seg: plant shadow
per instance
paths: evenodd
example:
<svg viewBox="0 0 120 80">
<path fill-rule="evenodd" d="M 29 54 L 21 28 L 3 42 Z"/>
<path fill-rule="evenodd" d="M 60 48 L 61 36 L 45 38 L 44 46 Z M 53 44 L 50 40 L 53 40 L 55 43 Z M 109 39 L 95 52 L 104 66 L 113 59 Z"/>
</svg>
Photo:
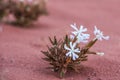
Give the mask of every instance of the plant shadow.
<svg viewBox="0 0 120 80">
<path fill-rule="evenodd" d="M 34 22 L 30 24 L 26 25 L 18 24 L 14 22 L 5 22 L 3 23 L 8 24 L 14 27 L 16 27 L 26 29 L 49 29 L 49 25 L 47 23 L 45 24 L 46 23 L 41 23 L 37 21 L 35 22 Z"/>
<path fill-rule="evenodd" d="M 75 77 L 81 77 L 79 76 L 83 77 L 87 77 L 91 75 L 96 76 L 96 72 L 95 74 L 96 70 L 95 72 L 94 68 L 82 65 L 80 65 L 80 67 L 79 72 L 76 72 L 72 70 L 68 71 L 66 75 L 65 74 L 65 78 L 69 78 L 70 76 Z"/>
</svg>

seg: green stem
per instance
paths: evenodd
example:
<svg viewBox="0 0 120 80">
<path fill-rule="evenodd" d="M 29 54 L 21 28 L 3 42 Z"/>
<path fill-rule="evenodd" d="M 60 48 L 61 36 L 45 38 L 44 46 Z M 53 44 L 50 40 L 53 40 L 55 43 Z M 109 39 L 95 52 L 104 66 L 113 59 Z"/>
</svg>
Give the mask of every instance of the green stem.
<svg viewBox="0 0 120 80">
<path fill-rule="evenodd" d="M 64 72 L 61 71 L 60 74 L 60 78 L 63 78 L 64 76 Z"/>
</svg>

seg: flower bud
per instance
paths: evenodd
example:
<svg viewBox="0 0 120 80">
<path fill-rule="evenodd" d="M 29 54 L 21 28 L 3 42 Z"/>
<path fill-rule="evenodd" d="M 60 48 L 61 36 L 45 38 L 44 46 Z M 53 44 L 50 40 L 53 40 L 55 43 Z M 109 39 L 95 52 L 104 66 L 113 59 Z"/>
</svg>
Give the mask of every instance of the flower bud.
<svg viewBox="0 0 120 80">
<path fill-rule="evenodd" d="M 97 52 L 96 54 L 100 56 L 103 56 L 105 54 L 102 52 Z"/>
</svg>

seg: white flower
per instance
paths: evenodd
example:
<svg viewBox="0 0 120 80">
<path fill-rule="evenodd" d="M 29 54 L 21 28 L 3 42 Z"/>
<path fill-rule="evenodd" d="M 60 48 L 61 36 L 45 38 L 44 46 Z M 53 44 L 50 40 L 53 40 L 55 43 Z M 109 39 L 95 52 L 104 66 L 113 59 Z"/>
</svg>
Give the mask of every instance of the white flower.
<svg viewBox="0 0 120 80">
<path fill-rule="evenodd" d="M 67 47 L 66 43 L 64 46 L 65 49 L 69 51 L 69 52 L 66 53 L 66 56 L 72 57 L 73 60 L 76 60 L 79 56 L 75 53 L 80 53 L 79 47 L 78 49 L 77 47 L 75 50 L 76 44 L 77 43 L 73 43 L 73 45 L 71 41 L 70 43 L 70 47 L 71 48 Z"/>
<path fill-rule="evenodd" d="M 94 30 L 94 34 L 98 40 L 102 41 L 102 39 L 108 40 L 109 38 L 109 36 L 104 36 L 103 33 L 104 32 L 102 32 L 98 29 L 97 28 L 95 25 Z"/>
<path fill-rule="evenodd" d="M 90 36 L 89 34 L 82 34 L 78 36 L 77 37 L 78 41 L 77 39 L 78 44 L 80 42 L 87 43 L 88 42 L 87 38 L 88 40 Z"/>
<path fill-rule="evenodd" d="M 71 25 L 72 28 L 76 30 L 77 31 L 71 32 L 76 35 L 79 34 L 80 34 L 87 31 L 87 28 L 83 28 L 82 24 L 78 30 L 77 27 L 75 23 Z"/>
<path fill-rule="evenodd" d="M 103 56 L 105 54 L 102 52 L 97 52 L 96 54 L 100 56 Z"/>
<path fill-rule="evenodd" d="M 74 29 L 76 30 L 72 32 L 76 37 L 77 39 L 78 44 L 80 42 L 84 42 L 84 43 L 88 42 L 87 38 L 88 40 L 90 36 L 91 35 L 83 33 L 87 31 L 87 28 L 85 28 L 81 25 L 79 29 L 77 27 L 75 23 L 73 25 L 69 25 Z M 74 38 L 72 34 L 72 40 Z"/>
</svg>

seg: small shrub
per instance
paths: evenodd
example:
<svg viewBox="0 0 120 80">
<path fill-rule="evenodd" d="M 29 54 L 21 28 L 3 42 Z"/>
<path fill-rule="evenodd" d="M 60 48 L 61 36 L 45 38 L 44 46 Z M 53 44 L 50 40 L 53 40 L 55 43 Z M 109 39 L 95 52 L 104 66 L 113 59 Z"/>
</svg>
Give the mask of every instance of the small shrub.
<svg viewBox="0 0 120 80">
<path fill-rule="evenodd" d="M 76 25 L 76 24 L 70 26 L 74 29 L 76 30 L 71 33 L 73 34 L 69 36 L 67 35 L 62 39 L 61 40 L 57 40 L 57 39 L 55 36 L 54 39 L 49 38 L 50 41 L 52 45 L 51 46 L 47 46 L 48 48 L 48 50 L 47 51 L 43 51 L 41 52 L 45 55 L 45 59 L 44 57 L 43 60 L 48 61 L 51 66 L 49 67 L 48 68 L 48 69 L 52 69 L 56 72 L 58 72 L 61 78 L 63 78 L 67 71 L 71 70 L 71 69 L 77 72 L 79 72 L 80 64 L 81 63 L 84 61 L 88 61 L 87 60 L 89 54 L 93 54 L 102 56 L 105 54 L 102 52 L 96 52 L 90 51 L 90 48 L 94 45 L 96 41 L 106 39 L 104 40 L 108 40 L 109 38 L 109 36 L 104 36 L 102 32 L 95 27 L 94 33 L 95 37 L 94 39 L 88 42 L 88 40 L 90 36 L 90 34 L 85 34 L 85 33 L 87 30 L 87 28 L 85 28 L 82 26 L 78 29 Z M 86 46 L 81 47 L 80 43 L 88 43 L 86 44 L 84 45 Z"/>
<path fill-rule="evenodd" d="M 16 1 L 12 0 L 8 0 L 6 1 L 0 0 L 0 12 L 1 10 L 0 15 L 0 20 L 2 20 L 5 15 L 6 17 L 6 13 L 8 15 L 14 15 L 12 16 L 16 19 L 13 21 L 11 21 L 9 22 L 17 25 L 21 25 L 24 26 L 32 24 L 32 22 L 37 20 L 40 16 L 45 15 L 47 14 L 46 3 L 44 0 L 27 0 L 27 2 L 26 2 L 23 0 Z"/>
</svg>

